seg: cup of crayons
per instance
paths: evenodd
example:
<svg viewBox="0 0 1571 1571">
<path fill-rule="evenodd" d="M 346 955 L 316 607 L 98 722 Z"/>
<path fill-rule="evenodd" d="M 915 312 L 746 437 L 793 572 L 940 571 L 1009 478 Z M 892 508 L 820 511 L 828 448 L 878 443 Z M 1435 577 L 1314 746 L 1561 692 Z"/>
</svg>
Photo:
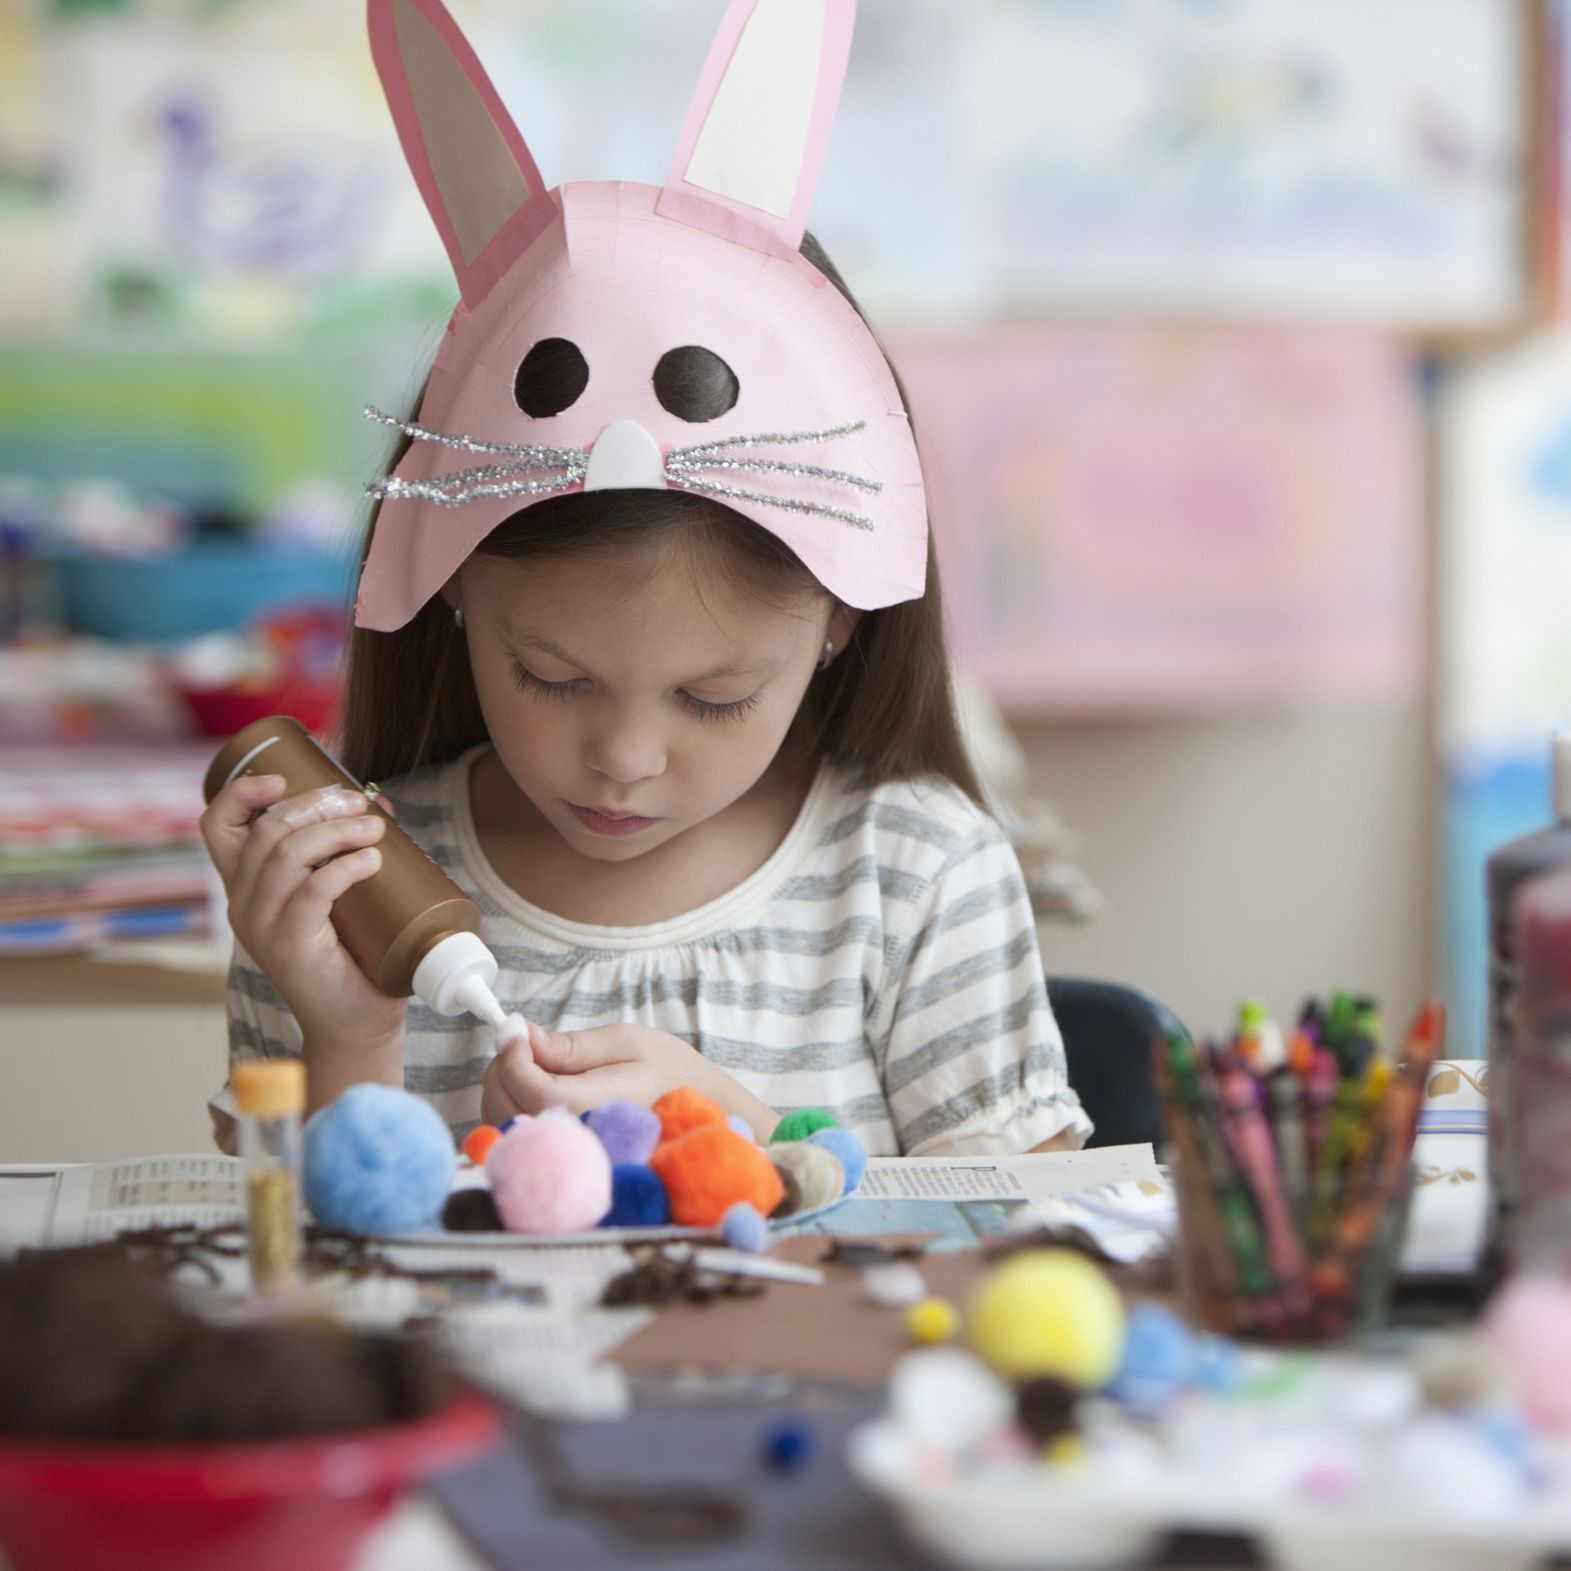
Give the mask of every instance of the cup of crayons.
<svg viewBox="0 0 1571 1571">
<path fill-rule="evenodd" d="M 1411 1192 L 1411 1155 L 1429 1066 L 1444 1053 L 1445 1010 L 1438 1002 L 1422 1006 L 1396 1055 L 1387 1048 L 1379 1009 L 1372 1000 L 1340 992 L 1326 1005 L 1311 999 L 1286 1038 L 1260 1004 L 1245 1004 L 1231 1039 L 1197 1044 L 1178 1032 L 1155 1045 L 1155 1063 L 1179 1212 L 1178 1266 L 1190 1316 L 1220 1334 L 1291 1344 L 1324 1344 L 1363 1333 L 1384 1311 L 1401 1244 Z"/>
</svg>

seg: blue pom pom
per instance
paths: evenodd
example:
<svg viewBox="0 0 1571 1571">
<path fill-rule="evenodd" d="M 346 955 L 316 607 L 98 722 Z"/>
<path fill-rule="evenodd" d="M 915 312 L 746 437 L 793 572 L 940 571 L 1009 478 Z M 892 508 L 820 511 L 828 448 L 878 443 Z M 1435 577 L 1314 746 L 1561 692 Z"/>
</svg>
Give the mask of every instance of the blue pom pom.
<svg viewBox="0 0 1571 1571">
<path fill-rule="evenodd" d="M 818 1130 L 808 1136 L 808 1142 L 828 1150 L 840 1160 L 846 1175 L 844 1193 L 849 1194 L 858 1188 L 866 1170 L 867 1154 L 860 1140 L 848 1130 L 837 1126 Z"/>
<path fill-rule="evenodd" d="M 734 1250 L 749 1253 L 760 1253 L 766 1245 L 768 1233 L 766 1221 L 755 1207 L 744 1201 L 738 1201 L 726 1210 L 722 1218 L 721 1231 L 727 1245 Z"/>
<path fill-rule="evenodd" d="M 352 1086 L 308 1120 L 303 1135 L 305 1201 L 320 1225 L 357 1234 L 411 1232 L 437 1223 L 447 1201 L 457 1164 L 454 1144 L 446 1123 L 430 1104 L 416 1095 L 383 1084 L 365 1083 Z"/>
<path fill-rule="evenodd" d="M 783 1420 L 766 1430 L 763 1438 L 762 1455 L 765 1466 L 777 1472 L 796 1472 L 810 1463 L 816 1448 L 813 1431 L 805 1424 Z"/>
<path fill-rule="evenodd" d="M 648 1167 L 630 1163 L 617 1163 L 612 1168 L 612 1206 L 599 1225 L 609 1227 L 661 1226 L 670 1222 L 669 1200 L 663 1181 Z"/>
<path fill-rule="evenodd" d="M 1110 1389 L 1114 1399 L 1138 1413 L 1151 1416 L 1161 1411 L 1179 1391 L 1199 1380 L 1201 1361 L 1195 1334 L 1179 1316 L 1158 1305 L 1145 1303 L 1132 1306 L 1128 1314 L 1122 1362 Z"/>
</svg>

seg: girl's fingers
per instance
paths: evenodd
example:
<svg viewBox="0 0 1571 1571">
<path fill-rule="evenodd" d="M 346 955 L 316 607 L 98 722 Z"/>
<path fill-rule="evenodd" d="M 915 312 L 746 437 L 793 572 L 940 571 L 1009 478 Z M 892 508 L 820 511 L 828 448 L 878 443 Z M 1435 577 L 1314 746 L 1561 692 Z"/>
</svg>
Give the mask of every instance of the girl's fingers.
<svg viewBox="0 0 1571 1571">
<path fill-rule="evenodd" d="M 284 777 L 276 775 L 241 776 L 217 793 L 200 818 L 200 830 L 211 857 L 226 885 L 234 874 L 249 836 L 252 818 L 281 799 L 286 786 Z"/>
<path fill-rule="evenodd" d="M 541 1068 L 554 1075 L 576 1075 L 592 1069 L 626 1061 L 630 1055 L 621 1027 L 611 1026 L 553 1033 L 530 1021 L 528 1028 L 528 1040 L 536 1062 Z"/>
<path fill-rule="evenodd" d="M 276 925 L 279 939 L 285 947 L 303 946 L 328 924 L 332 905 L 349 888 L 374 874 L 380 866 L 381 852 L 372 846 L 333 859 L 309 874 L 281 907 Z"/>
<path fill-rule="evenodd" d="M 386 821 L 376 814 L 362 814 L 352 818 L 309 825 L 286 833 L 281 840 L 276 837 L 264 860 L 254 869 L 248 888 L 247 906 L 253 921 L 267 921 L 281 914 L 282 910 L 315 875 L 314 870 L 324 871 L 345 853 L 376 845 L 384 831 Z"/>
<path fill-rule="evenodd" d="M 521 1110 L 533 1115 L 553 1106 L 566 1107 L 577 1114 L 596 1104 L 598 1099 L 592 1096 L 585 1098 L 570 1077 L 559 1077 L 539 1067 L 527 1051 L 511 1051 L 511 1044 L 500 1053 L 496 1065 L 498 1089 Z"/>
</svg>

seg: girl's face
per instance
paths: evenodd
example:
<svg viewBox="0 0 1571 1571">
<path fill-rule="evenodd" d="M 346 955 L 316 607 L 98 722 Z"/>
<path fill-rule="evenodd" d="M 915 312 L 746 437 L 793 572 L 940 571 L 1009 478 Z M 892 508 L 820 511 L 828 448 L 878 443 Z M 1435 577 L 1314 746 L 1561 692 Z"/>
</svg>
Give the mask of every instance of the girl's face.
<svg viewBox="0 0 1571 1571">
<path fill-rule="evenodd" d="M 491 740 L 511 780 L 570 847 L 598 861 L 630 861 L 727 809 L 760 780 L 781 745 L 829 636 L 839 648 L 854 616 L 818 592 L 779 607 L 751 596 L 717 571 L 672 548 L 648 576 L 629 576 L 627 561 L 609 553 L 519 561 L 484 555 L 471 556 L 446 592 L 462 605 L 475 684 Z"/>
</svg>

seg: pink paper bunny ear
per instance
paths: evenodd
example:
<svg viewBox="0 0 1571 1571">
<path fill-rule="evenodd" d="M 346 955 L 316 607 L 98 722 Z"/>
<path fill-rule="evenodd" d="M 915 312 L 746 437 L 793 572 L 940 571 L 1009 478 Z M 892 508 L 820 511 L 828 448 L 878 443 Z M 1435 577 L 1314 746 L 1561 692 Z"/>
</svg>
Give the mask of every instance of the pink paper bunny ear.
<svg viewBox="0 0 1571 1571">
<path fill-rule="evenodd" d="M 733 0 L 721 22 L 694 94 L 657 212 L 772 255 L 792 257 L 800 246 L 844 79 L 855 15 L 855 0 Z"/>
<path fill-rule="evenodd" d="M 449 254 L 465 306 L 472 310 L 557 213 L 530 152 L 473 51 L 440 0 L 368 0 L 368 23 L 373 56 L 409 166 Z"/>
</svg>

